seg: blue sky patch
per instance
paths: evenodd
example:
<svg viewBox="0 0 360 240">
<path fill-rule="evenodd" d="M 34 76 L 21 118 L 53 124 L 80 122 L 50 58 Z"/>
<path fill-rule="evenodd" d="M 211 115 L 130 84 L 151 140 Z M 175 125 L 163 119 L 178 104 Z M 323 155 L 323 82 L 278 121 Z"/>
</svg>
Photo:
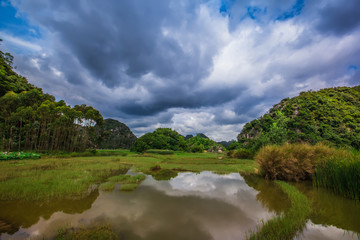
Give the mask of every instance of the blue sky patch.
<svg viewBox="0 0 360 240">
<path fill-rule="evenodd" d="M 305 0 L 296 0 L 296 2 L 290 9 L 283 13 L 275 19 L 277 20 L 284 21 L 288 19 L 292 18 L 301 14 L 301 12 L 305 5 Z"/>
<path fill-rule="evenodd" d="M 0 6 L 0 31 L 3 31 L 8 33 L 14 36 L 19 37 L 23 39 L 30 39 L 35 38 L 39 39 L 42 37 L 39 28 L 35 26 L 31 26 L 28 21 L 24 15 L 17 15 L 17 10 L 7 1 L 1 1 Z"/>
<path fill-rule="evenodd" d="M 348 70 L 351 71 L 357 71 L 358 69 L 359 68 L 355 65 L 350 65 L 349 67 L 348 65 Z"/>
<path fill-rule="evenodd" d="M 230 16 L 229 10 L 230 10 L 232 6 L 235 1 L 236 0 L 221 0 L 221 4 L 219 10 L 220 13 L 225 14 L 229 14 Z"/>
</svg>

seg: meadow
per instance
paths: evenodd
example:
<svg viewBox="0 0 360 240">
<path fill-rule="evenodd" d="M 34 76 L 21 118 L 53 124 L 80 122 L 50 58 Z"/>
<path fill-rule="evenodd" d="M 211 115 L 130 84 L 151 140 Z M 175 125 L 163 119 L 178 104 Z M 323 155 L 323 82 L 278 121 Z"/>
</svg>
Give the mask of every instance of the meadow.
<svg viewBox="0 0 360 240">
<path fill-rule="evenodd" d="M 87 156 L 71 157 L 71 155 L 44 156 L 39 159 L 28 159 L 4 161 L 0 161 L 0 183 L 0 200 L 17 200 L 21 199 L 33 201 L 50 201 L 51 199 L 66 198 L 80 198 L 87 195 L 91 191 L 95 189 L 100 185 L 105 189 L 113 189 L 112 183 L 121 183 L 132 184 L 132 181 L 128 182 L 123 179 L 115 179 L 120 175 L 124 174 L 131 168 L 136 172 L 141 172 L 152 175 L 156 178 L 168 178 L 180 171 L 189 171 L 198 172 L 207 170 L 223 174 L 233 172 L 249 173 L 254 172 L 257 166 L 253 160 L 244 160 L 227 158 L 224 154 L 204 153 L 188 153 L 176 152 L 170 155 L 157 154 L 153 153 L 136 154 L 125 150 L 114 151 L 104 150 L 99 150 L 91 156 Z"/>
</svg>

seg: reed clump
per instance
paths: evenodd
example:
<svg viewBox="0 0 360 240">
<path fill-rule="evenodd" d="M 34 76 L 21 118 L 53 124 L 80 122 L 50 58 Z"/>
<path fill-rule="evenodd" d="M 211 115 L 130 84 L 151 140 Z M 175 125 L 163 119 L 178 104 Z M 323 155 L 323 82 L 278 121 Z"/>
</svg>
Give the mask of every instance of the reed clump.
<svg viewBox="0 0 360 240">
<path fill-rule="evenodd" d="M 319 162 L 316 167 L 316 171 L 314 177 L 314 185 L 318 187 L 323 187 L 327 188 L 340 195 L 353 199 L 360 200 L 360 154 L 346 154 L 342 156 L 338 154 L 331 157 L 325 160 Z"/>
<path fill-rule="evenodd" d="M 317 162 L 321 160 L 336 154 L 337 150 L 322 144 L 318 144 L 314 146 L 307 144 L 286 144 L 281 146 L 275 145 L 264 146 L 257 154 L 255 157 L 255 161 L 259 164 L 261 173 L 266 179 L 292 181 L 311 180 L 316 168 Z"/>
</svg>

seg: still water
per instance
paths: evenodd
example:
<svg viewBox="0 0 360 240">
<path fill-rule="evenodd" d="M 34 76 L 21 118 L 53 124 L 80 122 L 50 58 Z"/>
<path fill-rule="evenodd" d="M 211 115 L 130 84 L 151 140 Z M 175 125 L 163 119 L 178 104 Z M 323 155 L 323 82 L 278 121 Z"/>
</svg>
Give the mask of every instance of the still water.
<svg viewBox="0 0 360 240">
<path fill-rule="evenodd" d="M 244 239 L 247 233 L 257 225 L 262 219 L 266 220 L 288 208 L 289 202 L 281 190 L 272 183 L 253 177 L 243 177 L 236 173 L 224 175 L 219 175 L 209 172 L 194 173 L 184 172 L 169 180 L 159 181 L 150 176 L 133 192 L 121 192 L 116 189 L 112 192 L 102 192 L 95 191 L 85 198 L 80 200 L 66 200 L 52 201 L 48 203 L 18 202 L 0 202 L 0 239 L 53 239 L 60 228 L 77 227 L 88 227 L 104 224 L 110 225 L 120 237 L 120 239 L 198 239 L 212 239 L 217 240 Z M 334 221 L 327 220 L 328 216 L 323 213 L 326 209 L 312 215 L 307 225 L 307 229 L 296 239 L 358 239 L 354 232 L 359 231 L 359 222 L 355 217 L 350 219 L 358 223 L 338 223 Z M 316 200 L 320 198 L 309 186 L 298 185 L 299 189 Z M 360 208 L 354 205 L 357 214 Z M 338 203 L 337 207 L 345 207 Z M 330 231 L 330 236 L 325 235 Z"/>
</svg>

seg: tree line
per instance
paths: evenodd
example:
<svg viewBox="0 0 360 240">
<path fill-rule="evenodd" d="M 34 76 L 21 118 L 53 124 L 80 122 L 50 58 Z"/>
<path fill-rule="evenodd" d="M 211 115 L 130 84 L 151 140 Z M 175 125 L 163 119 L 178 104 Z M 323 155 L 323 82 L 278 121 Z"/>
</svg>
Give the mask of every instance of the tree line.
<svg viewBox="0 0 360 240">
<path fill-rule="evenodd" d="M 84 104 L 72 107 L 68 105 L 62 100 L 56 101 L 54 96 L 44 93 L 41 89 L 29 84 L 27 80 L 13 71 L 12 64 L 13 57 L 10 54 L 0 51 L 0 147 L 2 151 L 21 151 L 25 150 L 34 151 L 80 151 L 84 150 L 96 142 L 96 136 L 93 129 L 95 125 L 102 125 L 103 118 L 99 111 L 90 106 Z"/>
</svg>

